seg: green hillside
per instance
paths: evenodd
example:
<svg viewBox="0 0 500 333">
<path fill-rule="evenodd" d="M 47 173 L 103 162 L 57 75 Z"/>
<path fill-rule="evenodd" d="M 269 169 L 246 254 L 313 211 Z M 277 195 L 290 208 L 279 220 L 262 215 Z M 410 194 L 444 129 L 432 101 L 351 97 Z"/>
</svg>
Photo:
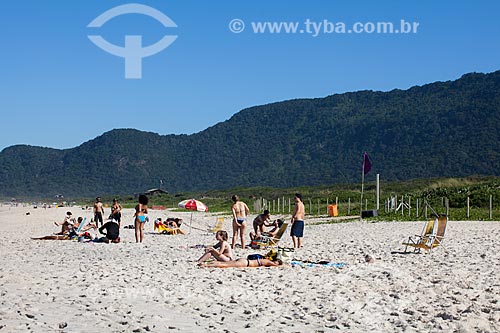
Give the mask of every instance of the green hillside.
<svg viewBox="0 0 500 333">
<path fill-rule="evenodd" d="M 459 177 L 471 175 L 500 175 L 500 71 L 488 74 L 468 74 L 455 81 L 440 82 L 387 92 L 360 91 L 313 99 L 298 99 L 248 108 L 236 113 L 232 118 L 193 135 L 161 135 L 129 129 L 112 130 L 73 149 L 61 150 L 27 146 L 14 146 L 4 149 L 0 154 L 0 195 L 5 197 L 14 196 L 52 196 L 57 193 L 78 197 L 122 193 L 136 193 L 157 186 L 160 179 L 164 180 L 164 187 L 171 192 L 259 186 L 289 187 L 358 182 L 360 177 L 363 151 L 367 151 L 374 165 L 368 181 L 378 172 L 388 181 L 435 177 Z"/>
</svg>

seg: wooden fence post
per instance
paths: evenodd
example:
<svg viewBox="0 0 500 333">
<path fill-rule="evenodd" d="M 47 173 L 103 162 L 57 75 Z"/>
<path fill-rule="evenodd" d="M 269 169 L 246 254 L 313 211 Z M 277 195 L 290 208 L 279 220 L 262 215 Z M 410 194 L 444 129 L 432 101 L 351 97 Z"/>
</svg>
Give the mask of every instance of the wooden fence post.
<svg viewBox="0 0 500 333">
<path fill-rule="evenodd" d="M 412 216 L 411 215 L 411 197 L 408 197 L 408 217 Z"/>
<path fill-rule="evenodd" d="M 450 199 L 446 198 L 446 214 L 449 218 L 449 200 Z"/>
<path fill-rule="evenodd" d="M 467 213 L 467 217 L 469 220 L 470 216 L 470 198 L 468 195 L 466 203 L 467 209 L 466 208 Z"/>
<path fill-rule="evenodd" d="M 493 204 L 492 195 L 490 195 L 489 206 L 489 217 L 491 221 L 493 219 L 492 212 Z"/>
</svg>

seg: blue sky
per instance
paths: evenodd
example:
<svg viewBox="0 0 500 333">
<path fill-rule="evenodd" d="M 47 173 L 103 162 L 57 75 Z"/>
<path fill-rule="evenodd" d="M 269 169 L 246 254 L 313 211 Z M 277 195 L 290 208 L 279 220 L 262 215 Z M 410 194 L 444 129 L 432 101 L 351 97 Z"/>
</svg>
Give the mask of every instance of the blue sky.
<svg viewBox="0 0 500 333">
<path fill-rule="evenodd" d="M 115 128 L 132 128 L 164 134 L 196 133 L 227 119 L 243 108 L 289 99 L 319 97 L 351 91 L 406 89 L 412 86 L 438 81 L 453 80 L 468 72 L 490 72 L 500 69 L 500 1 L 425 1 L 419 0 L 397 1 L 292 1 L 278 0 L 228 1 L 160 0 L 156 1 L 38 0 L 3 0 L 0 4 L 1 79 L 0 102 L 2 117 L 0 124 L 0 149 L 17 144 L 26 144 L 57 148 L 71 148 Z M 252 22 L 299 22 L 299 30 L 305 30 L 305 20 L 319 24 L 323 22 L 342 23 L 349 29 L 356 22 L 392 22 L 398 28 L 401 20 L 419 23 L 417 33 L 401 34 L 362 33 L 358 34 L 321 33 L 316 36 L 306 33 L 256 33 L 252 31 Z M 141 35 L 145 46 L 155 43 L 165 35 L 177 35 L 175 42 L 158 54 L 142 59 L 142 79 L 124 79 L 124 59 L 106 53 L 91 42 L 87 35 L 100 35 L 111 43 L 123 46 L 125 35 Z M 100 28 L 87 28 L 90 22 L 108 9 L 128 3 L 139 3 L 155 8 L 177 23 L 177 28 L 166 28 L 152 17 L 136 14 L 128 14 L 113 18 Z M 240 33 L 230 32 L 229 23 L 234 19 L 242 19 L 246 29 Z"/>
</svg>

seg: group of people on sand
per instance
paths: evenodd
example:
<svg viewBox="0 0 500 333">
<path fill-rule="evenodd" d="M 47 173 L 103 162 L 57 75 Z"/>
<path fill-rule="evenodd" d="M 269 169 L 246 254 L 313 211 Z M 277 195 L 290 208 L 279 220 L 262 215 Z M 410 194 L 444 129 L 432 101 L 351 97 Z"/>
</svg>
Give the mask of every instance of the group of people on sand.
<svg viewBox="0 0 500 333">
<path fill-rule="evenodd" d="M 149 200 L 147 196 L 141 193 L 138 198 L 138 203 L 135 207 L 134 220 L 135 238 L 136 242 L 143 242 L 144 236 L 144 226 L 148 220 L 148 202 Z M 117 199 L 113 199 L 113 203 L 111 207 L 111 213 L 109 217 L 110 221 L 116 221 L 118 228 L 118 232 L 121 225 L 121 212 L 123 208 L 119 203 Z M 103 223 L 102 221 L 102 217 L 104 214 L 104 208 L 100 197 L 97 197 L 94 206 L 94 221 Z"/>
<path fill-rule="evenodd" d="M 232 195 L 233 204 L 231 208 L 233 217 L 233 228 L 232 245 L 228 243 L 228 232 L 221 230 L 216 233 L 216 239 L 218 242 L 215 246 L 206 248 L 204 253 L 198 260 L 198 265 L 203 267 L 227 268 L 232 267 L 272 267 L 281 266 L 283 262 L 275 258 L 262 257 L 259 255 L 236 259 L 234 257 L 233 250 L 236 246 L 238 235 L 241 241 L 241 248 L 245 249 L 245 235 L 249 210 L 248 206 L 242 201 L 240 201 L 238 195 Z M 252 241 L 258 240 L 263 236 L 276 236 L 284 221 L 279 219 L 272 221 L 268 210 L 264 210 L 264 212 L 253 219 L 253 230 L 249 234 Z M 304 226 L 305 209 L 300 192 L 294 195 L 295 207 L 290 221 L 291 229 L 291 235 L 295 249 L 303 246 L 302 242 Z M 265 231 L 265 226 L 272 229 Z M 213 261 L 207 260 L 213 259 Z"/>
<path fill-rule="evenodd" d="M 167 234 L 183 234 L 184 236 L 185 232 L 179 227 L 183 224 L 183 219 L 179 218 L 175 218 L 169 217 L 163 221 L 161 217 L 158 217 L 154 222 L 154 230 L 157 230 L 162 233 Z"/>
<path fill-rule="evenodd" d="M 224 268 L 229 267 L 257 267 L 264 266 L 269 267 L 283 265 L 280 260 L 259 257 L 255 258 L 245 258 L 235 259 L 233 252 L 239 235 L 241 243 L 241 248 L 245 250 L 245 237 L 249 207 L 236 195 L 232 195 L 233 204 L 231 208 L 233 217 L 233 227 L 232 244 L 228 245 L 229 236 L 226 231 L 220 230 L 215 234 L 218 242 L 215 246 L 206 248 L 204 253 L 198 260 L 199 266 Z M 33 239 L 70 239 L 74 237 L 81 237 L 86 234 L 92 229 L 97 229 L 106 236 L 98 238 L 98 242 L 115 243 L 120 242 L 119 234 L 122 208 L 117 199 L 114 199 L 109 218 L 106 223 L 103 223 L 104 207 L 99 196 L 94 203 L 94 220 L 83 228 L 79 228 L 82 218 L 74 219 L 69 211 L 62 223 L 54 223 L 62 227 L 61 232 L 53 235 Z M 249 234 L 251 240 L 257 240 L 263 236 L 275 236 L 284 222 L 279 219 L 271 222 L 270 212 L 266 210 L 253 220 L 253 231 Z M 302 241 L 304 228 L 304 220 L 305 210 L 301 194 L 297 192 L 294 197 L 295 207 L 290 222 L 292 239 L 295 248 L 303 247 Z M 144 238 L 144 226 L 148 219 L 148 196 L 139 194 L 138 203 L 135 207 L 134 217 L 135 237 L 136 242 L 142 242 Z M 179 227 L 182 220 L 165 221 L 174 227 Z M 265 231 L 264 227 L 273 228 Z M 213 257 L 214 261 L 206 262 Z M 97 226 L 101 221 L 101 227 Z M 80 229 L 78 234 L 75 232 Z"/>
<path fill-rule="evenodd" d="M 149 200 L 147 196 L 141 193 L 138 198 L 138 202 L 135 207 L 135 211 L 133 216 L 134 220 L 135 238 L 136 242 L 143 242 L 144 238 L 144 227 L 146 222 L 149 221 L 148 214 L 148 204 Z M 111 213 L 108 221 L 105 225 L 110 221 L 117 223 L 118 229 L 118 234 L 121 224 L 121 215 L 122 207 L 119 203 L 117 199 L 113 199 L 113 204 L 111 207 Z M 100 219 L 102 224 L 102 217 L 104 213 L 104 209 L 100 197 L 97 197 L 94 206 L 94 220 L 97 221 Z M 117 230 L 113 227 L 113 231 Z"/>
<path fill-rule="evenodd" d="M 65 217 L 62 222 L 54 222 L 55 225 L 61 227 L 61 230 L 53 235 L 46 236 L 32 239 L 53 240 L 67 240 L 88 234 L 89 238 L 88 230 L 95 229 L 95 224 L 89 224 L 84 227 L 79 228 L 82 222 L 83 224 L 83 218 L 79 217 L 76 219 L 73 217 L 72 212 L 68 211 Z M 76 232 L 79 231 L 79 233 Z"/>
<path fill-rule="evenodd" d="M 239 236 L 241 243 L 241 248 L 245 248 L 245 237 L 247 225 L 247 219 L 249 212 L 248 206 L 242 201 L 241 202 L 237 195 L 233 195 L 232 198 L 233 204 L 231 208 L 233 217 L 233 234 L 231 247 L 234 249 L 236 246 L 237 237 Z M 291 235 L 295 249 L 303 246 L 302 237 L 303 239 L 304 224 L 305 208 L 302 200 L 302 196 L 299 192 L 294 194 L 295 207 L 290 221 L 291 229 Z M 284 221 L 278 220 L 271 222 L 269 210 L 265 210 L 264 212 L 256 217 L 253 222 L 253 232 L 250 233 L 250 237 L 252 241 L 261 237 L 264 233 L 264 227 L 272 227 L 272 230 L 267 231 L 267 235 L 275 236 Z"/>
<path fill-rule="evenodd" d="M 59 223 L 54 221 L 55 226 L 61 226 L 61 231 L 52 235 L 34 238 L 32 239 L 43 240 L 60 240 L 83 239 L 87 239 L 96 242 L 104 242 L 108 243 L 111 242 L 116 243 L 120 242 L 119 233 L 119 228 L 116 222 L 110 221 L 107 222 L 99 228 L 98 228 L 96 223 L 92 222 L 83 226 L 84 221 L 82 217 L 75 219 L 70 211 L 68 211 L 63 221 Z M 98 230 L 105 237 L 95 237 L 92 232 L 92 231 Z"/>
<path fill-rule="evenodd" d="M 116 198 L 112 202 L 109 218 L 105 221 L 103 217 L 105 213 L 105 209 L 100 197 L 97 197 L 93 205 L 93 210 L 94 216 L 90 223 L 78 230 L 83 218 L 79 217 L 78 221 L 73 218 L 71 212 L 67 212 L 66 216 L 62 222 L 55 222 L 56 226 L 61 226 L 61 231 L 53 235 L 36 238 L 33 239 L 42 239 L 47 240 L 51 239 L 58 240 L 62 240 L 71 239 L 77 237 L 87 237 L 97 242 L 116 243 L 120 242 L 119 234 L 121 225 L 121 212 L 123 208 Z M 135 238 L 136 242 L 143 242 L 144 238 L 144 228 L 145 224 L 148 220 L 148 196 L 141 194 L 138 198 L 138 202 L 135 207 L 135 211 L 133 216 L 134 220 Z M 169 218 L 166 222 L 170 227 L 179 229 L 183 219 Z M 89 231 L 100 231 L 105 237 L 93 237 Z"/>
<path fill-rule="evenodd" d="M 280 260 L 276 259 L 272 260 L 268 258 L 258 256 L 254 259 L 250 257 L 235 259 L 232 249 L 228 242 L 228 232 L 221 230 L 216 232 L 216 239 L 218 243 L 212 247 L 207 247 L 203 255 L 198 260 L 198 265 L 201 267 L 228 268 L 233 267 L 258 267 L 263 266 L 268 267 L 275 266 L 279 266 L 284 263 Z M 213 257 L 214 261 L 207 261 Z"/>
<path fill-rule="evenodd" d="M 94 216 L 93 220 L 98 227 L 99 222 L 101 223 L 101 227 L 104 223 L 104 218 L 103 220 L 104 212 L 104 207 L 100 197 L 97 197 L 95 201 L 93 206 Z M 121 212 L 123 208 L 116 198 L 114 198 L 111 208 L 111 212 L 108 218 L 115 220 L 118 224 L 118 226 L 121 226 Z"/>
</svg>

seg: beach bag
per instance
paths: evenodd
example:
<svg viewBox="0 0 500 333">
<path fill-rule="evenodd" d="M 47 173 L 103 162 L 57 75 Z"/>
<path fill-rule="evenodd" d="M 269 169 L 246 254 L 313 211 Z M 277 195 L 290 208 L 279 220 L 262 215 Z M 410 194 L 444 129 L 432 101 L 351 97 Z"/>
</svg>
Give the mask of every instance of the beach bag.
<svg viewBox="0 0 500 333">
<path fill-rule="evenodd" d="M 293 248 L 278 247 L 276 260 L 277 259 L 278 259 L 282 261 L 283 263 L 288 264 L 293 260 L 295 249 Z"/>
</svg>

